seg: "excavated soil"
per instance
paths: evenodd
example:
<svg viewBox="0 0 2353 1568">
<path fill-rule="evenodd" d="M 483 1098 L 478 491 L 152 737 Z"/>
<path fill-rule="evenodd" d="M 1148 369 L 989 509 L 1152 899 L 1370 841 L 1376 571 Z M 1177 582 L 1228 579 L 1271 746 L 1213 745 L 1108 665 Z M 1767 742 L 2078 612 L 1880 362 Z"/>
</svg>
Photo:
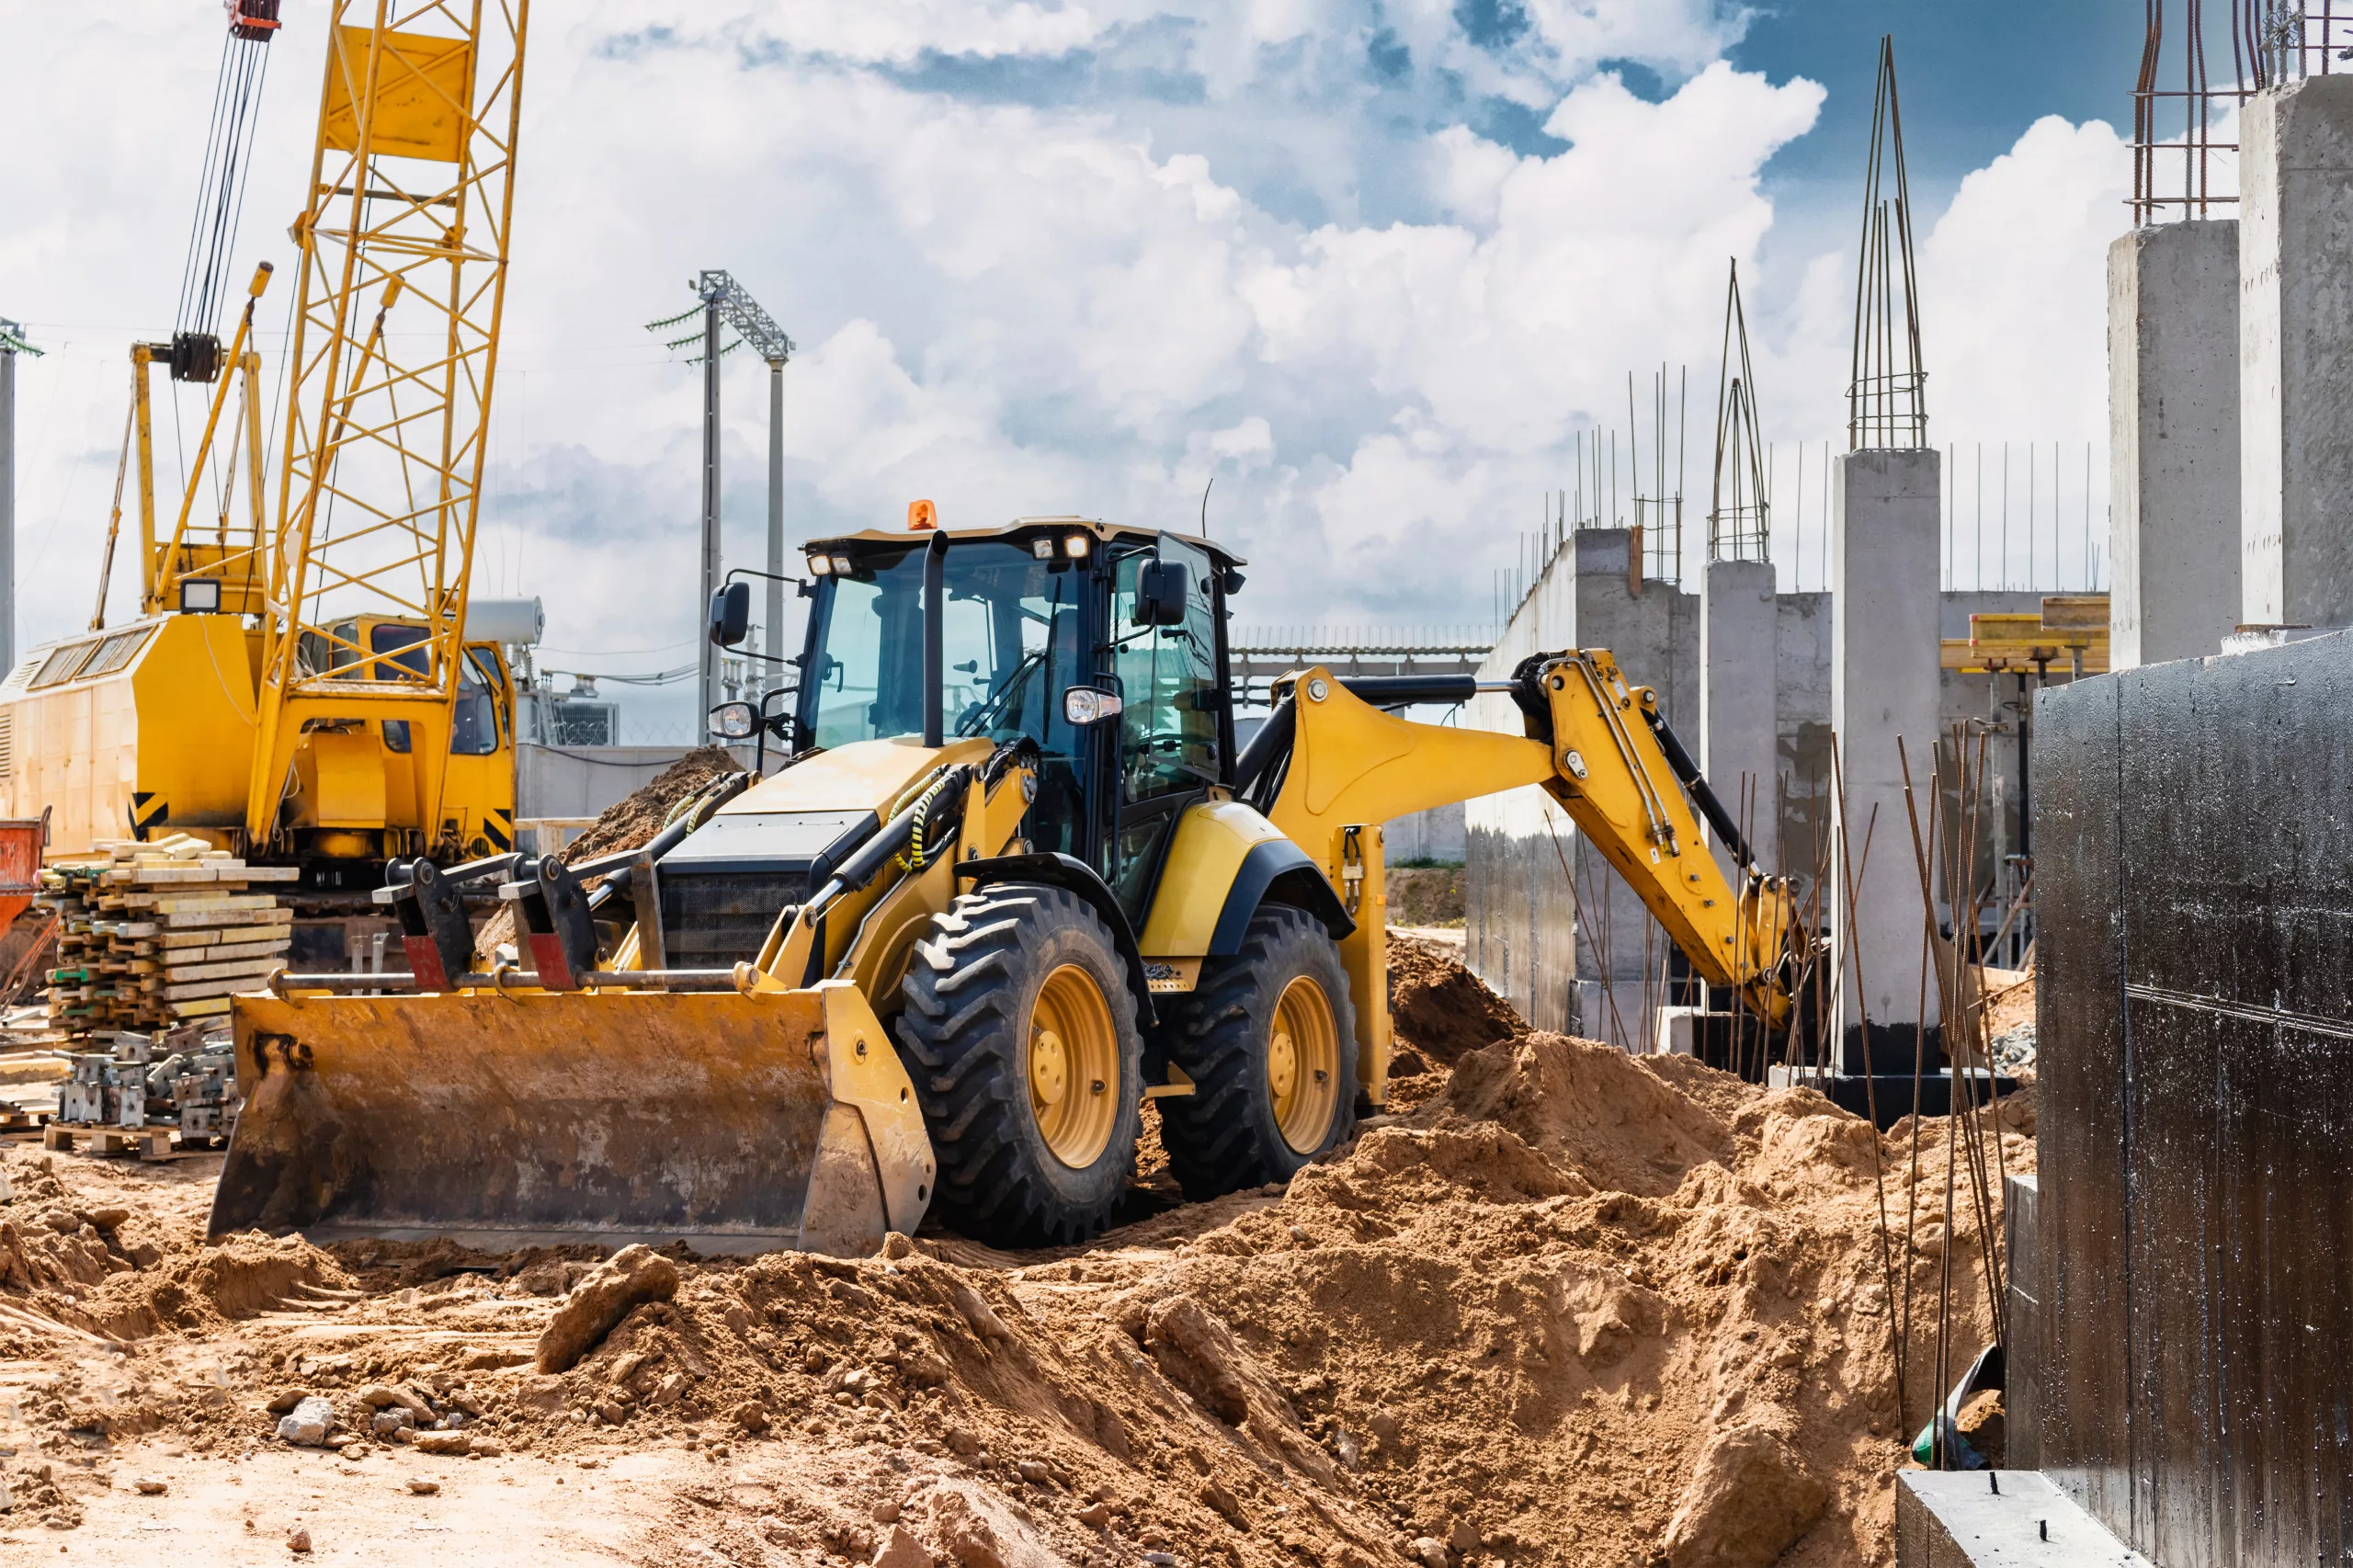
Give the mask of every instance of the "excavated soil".
<svg viewBox="0 0 2353 1568">
<path fill-rule="evenodd" d="M 1288 1185 L 1153 1213 L 1079 1250 L 1004 1255 L 944 1233 L 892 1238 L 875 1258 L 677 1259 L 675 1295 L 637 1304 L 569 1371 L 538 1371 L 538 1338 L 597 1259 L 587 1248 L 488 1256 L 447 1244 L 200 1239 L 214 1157 L 150 1166 L 12 1148 L 0 1160 L 14 1194 L 0 1214 L 0 1558 L 36 1548 L 69 1561 L 143 1544 L 222 1562 L 380 1561 L 387 1549 L 494 1561 L 1048 1568 L 1049 1563 L 1201 1565 L 1588 1563 L 1731 1568 L 1891 1562 L 1893 1468 L 1928 1406 L 1941 1254 L 1951 1246 L 1961 1363 L 1986 1336 L 1981 1227 L 1964 1198 L 1946 1228 L 1947 1123 L 1901 1124 L 1884 1139 L 1808 1090 L 1763 1091 L 1681 1059 L 1633 1059 L 1595 1043 L 1529 1031 L 1440 957 L 1400 944 L 1401 1031 L 1427 1063 L 1432 1093 Z M 308 1393 L 334 1409 L 330 1448 L 291 1449 L 274 1435 L 281 1412 Z M 2004 1105 L 2000 1160 L 2031 1168 L 2031 1096 Z M 1896 1408 L 1890 1324 L 1909 1310 L 1908 1417 Z M 1883 1184 L 1900 1255 L 1892 1301 L 1873 1205 Z M 378 1408 L 435 1427 L 415 1442 L 372 1435 Z"/>
<path fill-rule="evenodd" d="M 1461 866 L 1392 867 L 1387 868 L 1385 878 L 1388 919 L 1394 925 L 1415 926 L 1461 926 L 1466 920 L 1467 872 Z"/>
<path fill-rule="evenodd" d="M 727 776 L 743 771 L 742 763 L 722 748 L 704 747 L 687 753 L 647 784 L 604 811 L 587 830 L 560 851 L 558 857 L 565 865 L 577 865 L 598 857 L 643 846 L 661 831 L 677 806 Z M 513 908 L 503 904 L 486 918 L 474 937 L 478 954 L 494 954 L 500 945 L 516 941 Z"/>
</svg>

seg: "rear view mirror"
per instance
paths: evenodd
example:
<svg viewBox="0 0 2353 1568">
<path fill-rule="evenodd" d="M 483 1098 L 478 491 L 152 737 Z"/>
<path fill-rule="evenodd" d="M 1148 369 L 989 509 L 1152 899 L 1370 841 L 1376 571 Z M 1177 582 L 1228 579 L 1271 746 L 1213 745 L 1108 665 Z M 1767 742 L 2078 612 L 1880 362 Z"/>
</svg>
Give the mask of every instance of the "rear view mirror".
<svg viewBox="0 0 2353 1568">
<path fill-rule="evenodd" d="M 1186 619 L 1189 587 L 1188 567 L 1182 562 L 1156 560 L 1143 564 L 1140 572 L 1135 604 L 1135 619 L 1139 624 L 1149 626 L 1181 626 Z"/>
<path fill-rule="evenodd" d="M 710 642 L 732 648 L 741 643 L 748 633 L 752 587 L 747 581 L 735 581 L 728 584 L 715 593 L 710 602 L 708 632 Z"/>
<path fill-rule="evenodd" d="M 752 737 L 759 726 L 759 719 L 754 705 L 748 702 L 737 701 L 718 705 L 710 711 L 710 733 L 733 741 Z"/>
</svg>

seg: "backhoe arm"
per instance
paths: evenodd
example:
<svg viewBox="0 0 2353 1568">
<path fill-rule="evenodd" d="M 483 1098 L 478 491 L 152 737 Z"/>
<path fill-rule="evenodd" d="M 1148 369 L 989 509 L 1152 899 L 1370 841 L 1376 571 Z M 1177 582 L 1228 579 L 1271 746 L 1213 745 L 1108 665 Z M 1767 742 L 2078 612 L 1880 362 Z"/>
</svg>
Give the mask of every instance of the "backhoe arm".
<svg viewBox="0 0 2353 1568">
<path fill-rule="evenodd" d="M 1381 887 L 1380 842 L 1364 830 L 1405 813 L 1531 784 L 1542 786 L 1622 876 L 1709 984 L 1733 989 L 1756 1016 L 1782 1028 L 1790 1012 L 1796 942 L 1788 888 L 1747 863 L 1746 846 L 1658 714 L 1654 692 L 1629 685 L 1607 650 L 1532 656 L 1508 682 L 1484 688 L 1508 691 L 1524 714 L 1526 736 L 1413 722 L 1375 708 L 1324 668 L 1293 677 L 1286 716 L 1292 736 L 1286 761 L 1246 783 L 1275 825 L 1318 859 L 1356 914 L 1365 889 Z M 1380 991 L 1381 910 L 1375 905 L 1343 948 L 1358 988 L 1367 1054 L 1387 1061 L 1386 1008 L 1363 1006 Z M 1703 812 L 1743 863 L 1737 885 L 1726 877 L 1700 832 Z M 1376 698 L 1404 700 L 1399 693 L 1375 690 Z"/>
</svg>

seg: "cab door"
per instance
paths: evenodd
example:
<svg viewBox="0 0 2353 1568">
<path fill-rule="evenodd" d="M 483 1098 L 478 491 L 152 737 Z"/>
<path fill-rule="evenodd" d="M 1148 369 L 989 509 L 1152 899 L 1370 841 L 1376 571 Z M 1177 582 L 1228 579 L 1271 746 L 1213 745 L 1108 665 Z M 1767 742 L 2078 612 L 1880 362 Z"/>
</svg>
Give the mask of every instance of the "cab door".
<svg viewBox="0 0 2353 1568">
<path fill-rule="evenodd" d="M 444 823 L 455 821 L 462 854 L 469 856 L 504 852 L 513 846 L 516 780 L 511 678 L 496 644 L 478 643 L 466 645 L 453 706 L 442 812 Z"/>
<path fill-rule="evenodd" d="M 1221 681 L 1219 587 L 1214 562 L 1205 551 L 1165 533 L 1154 547 L 1133 548 L 1113 558 L 1109 660 L 1124 705 L 1120 717 L 1116 765 L 1118 811 L 1108 880 L 1131 922 L 1141 928 L 1159 878 L 1169 840 L 1182 811 L 1231 777 L 1231 737 L 1227 691 Z M 1148 624 L 1138 612 L 1138 595 L 1146 568 L 1155 561 L 1178 567 L 1184 573 L 1182 620 L 1173 624 Z"/>
</svg>

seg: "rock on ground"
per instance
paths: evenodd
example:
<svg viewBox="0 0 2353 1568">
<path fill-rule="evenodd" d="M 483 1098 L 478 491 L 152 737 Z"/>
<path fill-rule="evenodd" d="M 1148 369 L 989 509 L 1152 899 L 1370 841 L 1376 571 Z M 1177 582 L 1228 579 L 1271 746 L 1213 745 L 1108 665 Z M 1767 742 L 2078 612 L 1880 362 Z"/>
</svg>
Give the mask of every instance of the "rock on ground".
<svg viewBox="0 0 2353 1568">
<path fill-rule="evenodd" d="M 1671 1568 L 1768 1568 L 1815 1522 L 1829 1500 L 1828 1488 L 1810 1472 L 1781 1436 L 1760 1425 L 1747 1424 L 1715 1433 L 1706 1443 L 1661 1543 Z"/>
<path fill-rule="evenodd" d="M 313 1447 L 324 1446 L 335 1421 L 334 1406 L 325 1399 L 313 1396 L 301 1399 L 278 1422 L 277 1431 L 280 1437 L 297 1445 Z"/>
<path fill-rule="evenodd" d="M 542 1375 L 568 1371 L 638 1304 L 675 1298 L 681 1278 L 676 1265 L 641 1243 L 623 1249 L 583 1278 L 558 1309 L 539 1340 L 536 1363 Z"/>
</svg>

